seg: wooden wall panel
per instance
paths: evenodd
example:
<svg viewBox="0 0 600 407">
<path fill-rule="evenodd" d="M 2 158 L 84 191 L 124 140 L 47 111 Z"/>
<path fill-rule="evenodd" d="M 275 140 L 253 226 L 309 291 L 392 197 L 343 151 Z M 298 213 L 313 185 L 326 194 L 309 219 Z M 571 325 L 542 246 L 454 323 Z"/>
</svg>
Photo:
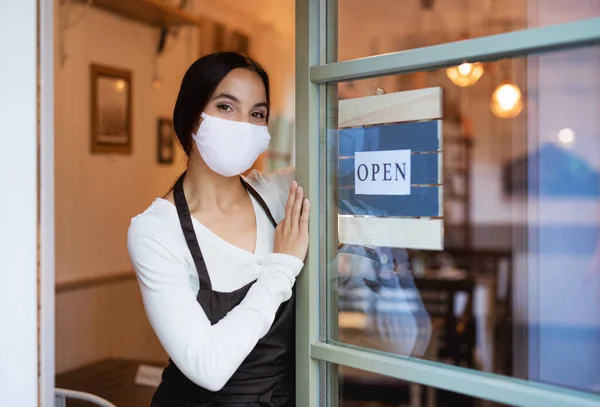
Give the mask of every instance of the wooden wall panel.
<svg viewBox="0 0 600 407">
<path fill-rule="evenodd" d="M 129 277 L 106 282 L 98 282 L 89 286 L 67 287 L 56 292 L 56 373 L 62 373 L 87 364 L 110 358 L 125 358 L 159 362 L 164 364 L 167 360 L 167 356 L 147 321 L 137 282 L 132 273 Z"/>
</svg>

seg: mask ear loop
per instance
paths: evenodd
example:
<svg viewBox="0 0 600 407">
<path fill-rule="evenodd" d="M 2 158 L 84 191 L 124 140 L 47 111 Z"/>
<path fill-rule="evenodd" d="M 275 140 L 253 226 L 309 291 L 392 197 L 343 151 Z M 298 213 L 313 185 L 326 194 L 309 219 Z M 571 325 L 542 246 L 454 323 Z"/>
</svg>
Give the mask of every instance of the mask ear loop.
<svg viewBox="0 0 600 407">
<path fill-rule="evenodd" d="M 189 160 L 189 156 L 195 143 L 193 142 L 195 138 L 197 138 L 200 128 L 205 120 L 206 119 L 202 116 L 208 116 L 203 112 L 201 112 L 197 119 L 196 123 L 197 123 L 196 131 L 191 131 L 191 137 L 189 138 L 186 153 Z"/>
</svg>

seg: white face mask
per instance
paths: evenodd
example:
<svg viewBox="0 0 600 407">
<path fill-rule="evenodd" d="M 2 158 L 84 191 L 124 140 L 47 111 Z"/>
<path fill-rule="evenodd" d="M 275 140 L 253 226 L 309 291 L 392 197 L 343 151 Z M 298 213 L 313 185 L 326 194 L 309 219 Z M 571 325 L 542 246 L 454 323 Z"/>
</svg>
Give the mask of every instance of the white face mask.
<svg viewBox="0 0 600 407">
<path fill-rule="evenodd" d="M 261 126 L 248 123 L 228 120 L 210 116 L 202 112 L 203 119 L 197 134 L 192 135 L 202 158 L 213 171 L 227 177 L 237 176 L 249 169 L 259 156 L 268 148 L 270 137 L 267 126 Z"/>
</svg>

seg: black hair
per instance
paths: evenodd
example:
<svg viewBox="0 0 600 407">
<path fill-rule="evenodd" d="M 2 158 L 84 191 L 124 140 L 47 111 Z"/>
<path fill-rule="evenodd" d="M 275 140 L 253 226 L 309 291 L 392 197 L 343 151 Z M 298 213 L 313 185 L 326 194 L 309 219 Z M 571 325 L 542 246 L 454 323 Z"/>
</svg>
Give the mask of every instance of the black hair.
<svg viewBox="0 0 600 407">
<path fill-rule="evenodd" d="M 174 129 L 178 140 L 187 155 L 191 152 L 192 133 L 212 95 L 225 76 L 233 70 L 238 68 L 247 69 L 258 74 L 264 83 L 267 99 L 267 122 L 270 105 L 270 90 L 268 74 L 258 62 L 251 58 L 236 52 L 221 52 L 207 55 L 195 61 L 188 69 L 183 78 L 177 100 L 174 107 L 173 120 Z"/>
</svg>

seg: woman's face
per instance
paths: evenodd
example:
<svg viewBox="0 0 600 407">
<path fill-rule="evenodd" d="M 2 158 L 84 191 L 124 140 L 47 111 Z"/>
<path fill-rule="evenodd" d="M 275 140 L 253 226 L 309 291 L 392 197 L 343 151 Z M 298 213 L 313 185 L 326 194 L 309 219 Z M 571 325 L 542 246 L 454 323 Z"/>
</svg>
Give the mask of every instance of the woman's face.
<svg viewBox="0 0 600 407">
<path fill-rule="evenodd" d="M 268 107 L 265 87 L 262 80 L 258 74 L 249 70 L 239 68 L 231 71 L 221 82 L 211 97 L 204 111 L 207 115 L 224 119 L 248 123 L 265 126 L 267 122 Z"/>
</svg>

